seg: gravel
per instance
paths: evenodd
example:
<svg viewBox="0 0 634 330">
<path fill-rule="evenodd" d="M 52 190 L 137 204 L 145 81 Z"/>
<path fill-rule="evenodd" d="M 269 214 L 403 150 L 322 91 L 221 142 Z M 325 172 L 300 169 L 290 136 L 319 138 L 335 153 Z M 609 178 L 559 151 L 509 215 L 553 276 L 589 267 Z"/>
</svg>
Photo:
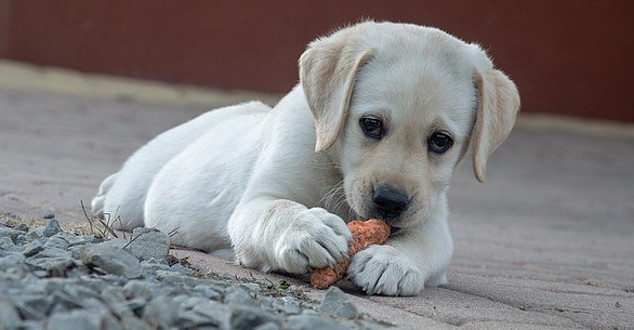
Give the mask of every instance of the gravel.
<svg viewBox="0 0 634 330">
<path fill-rule="evenodd" d="M 30 227 L 23 223 L 12 225 L 0 222 L 0 329 L 254 329 L 265 330 L 288 329 L 385 329 L 393 326 L 372 319 L 369 315 L 359 312 L 340 289 L 332 287 L 321 302 L 308 299 L 301 289 L 283 283 L 263 282 L 228 275 L 200 274 L 185 262 L 169 255 L 170 236 L 155 229 L 136 229 L 129 240 L 119 239 L 106 240 L 97 235 L 79 235 L 63 230 L 56 219 L 51 218 L 45 226 Z"/>
</svg>

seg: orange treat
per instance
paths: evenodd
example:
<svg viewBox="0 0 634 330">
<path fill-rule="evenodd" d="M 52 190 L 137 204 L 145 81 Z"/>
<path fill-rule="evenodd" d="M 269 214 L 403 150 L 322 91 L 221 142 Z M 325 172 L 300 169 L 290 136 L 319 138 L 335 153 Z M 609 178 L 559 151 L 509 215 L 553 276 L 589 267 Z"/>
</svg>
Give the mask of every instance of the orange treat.
<svg viewBox="0 0 634 330">
<path fill-rule="evenodd" d="M 374 244 L 385 244 L 391 231 L 390 227 L 385 221 L 377 219 L 371 219 L 367 221 L 352 221 L 347 224 L 352 233 L 352 239 L 349 245 L 349 253 L 348 257 L 334 265 L 315 270 L 311 277 L 311 284 L 314 288 L 321 289 L 325 289 L 329 287 L 345 276 L 348 267 L 352 258 L 356 253 L 365 249 Z"/>
</svg>

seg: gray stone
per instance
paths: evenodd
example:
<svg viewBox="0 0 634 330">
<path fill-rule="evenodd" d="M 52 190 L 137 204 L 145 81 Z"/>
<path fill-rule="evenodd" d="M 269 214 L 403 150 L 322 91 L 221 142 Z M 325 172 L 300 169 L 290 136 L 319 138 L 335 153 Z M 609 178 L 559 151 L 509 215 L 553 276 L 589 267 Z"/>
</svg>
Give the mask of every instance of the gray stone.
<svg viewBox="0 0 634 330">
<path fill-rule="evenodd" d="M 0 226 L 0 237 L 8 237 L 14 240 L 18 235 L 23 234 L 23 232 L 19 230 L 16 230 L 16 229 L 4 226 Z"/>
<path fill-rule="evenodd" d="M 108 311 L 88 310 L 72 310 L 74 311 L 53 314 L 49 320 L 46 329 L 56 330 L 59 329 L 122 329 L 122 327 L 116 323 L 115 318 Z"/>
<path fill-rule="evenodd" d="M 271 322 L 270 322 L 260 325 L 253 330 L 277 330 L 281 329 L 279 325 L 275 323 Z"/>
<path fill-rule="evenodd" d="M 153 330 L 157 328 L 152 326 L 136 317 L 133 317 L 130 316 L 122 318 L 121 323 L 122 327 L 127 330 Z"/>
<path fill-rule="evenodd" d="M 154 228 L 146 228 L 140 227 L 134 229 L 131 240 L 127 245 L 126 250 L 136 257 L 140 260 L 147 260 L 152 259 L 166 261 L 169 251 L 171 241 L 168 235 Z"/>
<path fill-rule="evenodd" d="M 99 298 L 101 301 L 100 293 L 93 290 L 88 287 L 84 286 L 81 278 L 77 278 L 72 287 L 67 285 L 66 290 L 73 296 L 84 301 L 94 298 Z"/>
<path fill-rule="evenodd" d="M 147 302 L 145 299 L 134 299 L 130 300 L 118 301 L 107 302 L 107 309 L 114 315 L 119 319 L 127 317 L 133 317 L 138 315 L 142 315 L 144 309 Z"/>
<path fill-rule="evenodd" d="M 35 228 L 32 228 L 28 231 L 26 235 L 27 239 L 34 239 L 41 238 L 45 227 L 39 227 Z"/>
<path fill-rule="evenodd" d="M 45 219 L 51 219 L 55 218 L 55 214 L 53 212 L 47 211 L 43 213 L 42 217 Z"/>
<path fill-rule="evenodd" d="M 30 257 L 37 254 L 43 250 L 44 250 L 44 245 L 38 240 L 33 240 L 25 245 L 24 248 L 23 253 L 25 257 Z"/>
<path fill-rule="evenodd" d="M 126 283 L 122 289 L 122 291 L 126 299 L 138 298 L 149 299 L 151 295 L 152 288 L 148 282 L 139 280 L 132 280 Z"/>
<path fill-rule="evenodd" d="M 108 286 L 105 282 L 101 280 L 96 278 L 91 278 L 86 276 L 78 279 L 78 283 L 85 288 L 86 288 L 91 291 L 93 291 L 97 293 L 101 293 Z"/>
<path fill-rule="evenodd" d="M 160 328 L 170 328 L 175 322 L 180 312 L 179 305 L 175 303 L 173 299 L 167 296 L 159 296 L 148 303 L 144 312 L 144 317 L 147 322 Z"/>
<path fill-rule="evenodd" d="M 72 253 L 63 249 L 58 248 L 54 247 L 48 247 L 44 246 L 46 247 L 39 252 L 31 257 L 30 259 L 35 258 L 44 258 L 61 257 L 65 257 L 70 258 L 72 255 Z"/>
<path fill-rule="evenodd" d="M 210 327 L 215 326 L 212 320 L 200 314 L 190 311 L 184 311 L 177 316 L 175 322 L 174 326 L 179 329 L 198 329 L 206 326 Z"/>
<path fill-rule="evenodd" d="M 6 271 L 10 269 L 10 268 L 14 268 L 15 266 L 24 262 L 25 258 L 22 254 L 18 252 L 4 251 L 0 251 L 0 270 L 2 271 Z"/>
<path fill-rule="evenodd" d="M 122 288 L 120 288 L 116 286 L 109 286 L 103 290 L 100 295 L 101 298 L 105 301 L 111 303 L 116 303 L 125 300 L 125 296 L 121 289 Z"/>
<path fill-rule="evenodd" d="M 28 225 L 27 225 L 23 223 L 20 224 L 13 228 L 16 230 L 18 230 L 24 232 L 28 232 L 29 228 Z"/>
<path fill-rule="evenodd" d="M 17 329 L 21 321 L 20 317 L 17 311 L 14 306 L 10 302 L 5 300 L 3 297 L 0 301 L 0 328 L 7 329 Z"/>
<path fill-rule="evenodd" d="M 257 308 L 253 308 L 242 306 L 234 306 L 232 311 L 230 323 L 232 329 L 239 330 L 248 330 L 253 329 L 261 325 L 270 323 L 278 324 L 282 322 L 276 317 L 268 313 L 266 313 Z"/>
<path fill-rule="evenodd" d="M 52 247 L 44 249 L 35 255 L 27 259 L 25 262 L 36 269 L 46 271 L 48 276 L 65 276 L 67 270 L 75 265 L 75 261 L 72 257 L 71 252 Z"/>
<path fill-rule="evenodd" d="M 17 248 L 13 240 L 9 237 L 0 237 L 0 249 L 5 250 L 17 250 Z"/>
<path fill-rule="evenodd" d="M 83 304 L 78 297 L 69 293 L 66 289 L 60 289 L 62 290 L 57 290 L 51 294 L 53 301 L 54 306 L 64 310 L 70 310 L 82 308 Z"/>
<path fill-rule="evenodd" d="M 192 310 L 192 311 L 204 316 L 211 320 L 214 325 L 215 326 L 220 329 L 230 329 L 230 321 L 232 312 L 230 308 L 225 305 L 215 301 L 208 301 L 195 305 Z"/>
<path fill-rule="evenodd" d="M 279 311 L 276 307 L 276 300 L 271 297 L 265 296 L 256 296 L 256 301 L 257 301 L 259 305 L 259 309 L 265 310 L 269 312 L 272 312 Z"/>
<path fill-rule="evenodd" d="M 167 271 L 171 274 L 175 273 L 173 272 L 171 268 L 166 262 L 153 259 L 151 259 L 147 260 L 141 261 L 141 266 L 142 266 L 147 269 L 153 271 Z"/>
<path fill-rule="evenodd" d="M 192 291 L 205 298 L 206 299 L 215 300 L 219 300 L 221 296 L 220 292 L 207 285 L 196 285 Z"/>
<path fill-rule="evenodd" d="M 293 315 L 301 313 L 301 309 L 300 304 L 297 300 L 291 297 L 283 297 L 275 301 L 274 305 L 273 303 L 273 307 L 278 311 L 288 315 Z"/>
<path fill-rule="evenodd" d="M 125 277 L 129 279 L 138 278 L 143 275 L 143 269 L 139 264 L 139 260 L 126 251 L 111 244 L 103 244 L 108 242 L 92 245 L 84 245 L 80 250 L 81 259 L 86 266 L 91 267 L 98 267 L 108 273 Z"/>
<path fill-rule="evenodd" d="M 74 259 L 81 260 L 81 249 L 85 246 L 83 245 L 78 245 L 70 247 L 69 245 L 68 251 L 72 253 L 71 254 Z"/>
<path fill-rule="evenodd" d="M 91 273 L 91 269 L 84 265 L 81 260 L 78 259 L 74 257 L 73 256 L 74 266 L 66 270 L 65 276 L 68 278 L 72 278 L 77 279 L 84 277 Z"/>
<path fill-rule="evenodd" d="M 189 294 L 183 294 L 174 298 L 174 300 L 178 302 L 181 307 L 186 310 L 192 310 L 196 308 L 198 306 L 202 306 L 207 305 L 210 301 L 203 297 Z"/>
<path fill-rule="evenodd" d="M 81 245 L 94 242 L 97 240 L 94 236 L 79 236 L 69 232 L 63 232 L 59 233 L 55 236 L 64 240 L 68 243 L 68 247 L 72 247 L 74 246 Z"/>
<path fill-rule="evenodd" d="M 0 291 L 1 293 L 3 288 L 5 289 L 16 288 L 11 284 L 17 281 L 18 282 L 27 282 L 30 277 L 33 275 L 29 273 L 24 269 L 23 264 L 18 264 L 14 263 L 14 264 L 7 265 L 6 269 L 3 269 L 1 264 L 0 267 L 0 283 L 4 283 L 0 287 Z M 2 296 L 0 293 L 0 298 Z"/>
<path fill-rule="evenodd" d="M 186 267 L 180 264 L 175 264 L 169 267 L 170 270 L 176 272 L 186 275 L 192 275 L 196 273 L 197 272 L 193 269 L 188 267 Z"/>
<path fill-rule="evenodd" d="M 121 238 L 113 238 L 115 239 L 111 239 L 98 243 L 98 245 L 105 247 L 110 247 L 122 249 L 127 243 L 127 241 Z"/>
<path fill-rule="evenodd" d="M 42 321 L 36 321 L 31 320 L 27 321 L 23 321 L 20 325 L 18 329 L 23 330 L 39 330 L 44 329 L 44 322 Z"/>
<path fill-rule="evenodd" d="M 27 288 L 30 292 L 44 292 L 48 294 L 56 291 L 70 289 L 74 287 L 80 281 L 77 279 L 55 278 L 48 278 L 41 280 Z"/>
<path fill-rule="evenodd" d="M 238 306 L 255 306 L 256 302 L 249 292 L 248 292 L 243 288 L 239 286 L 232 286 L 225 290 L 225 297 L 224 301 L 226 304 Z"/>
<path fill-rule="evenodd" d="M 102 319 L 102 321 L 100 329 L 107 330 L 124 330 L 124 329 L 120 324 L 117 318 L 114 317 L 111 313 L 107 313 Z"/>
<path fill-rule="evenodd" d="M 247 292 L 252 293 L 256 293 L 261 291 L 261 288 L 259 284 L 257 283 L 243 283 L 239 285 L 239 286 L 247 290 Z"/>
<path fill-rule="evenodd" d="M 351 318 L 355 318 L 359 316 L 359 313 L 355 305 L 350 302 L 347 297 L 345 293 L 340 289 L 334 286 L 333 286 L 328 289 L 324 298 L 324 299 L 319 307 L 319 311 L 322 313 L 338 317 Z"/>
<path fill-rule="evenodd" d="M 23 246 L 30 242 L 32 239 L 28 237 L 28 233 L 24 233 L 19 235 L 13 240 L 16 245 Z"/>
<path fill-rule="evenodd" d="M 284 325 L 284 329 L 293 330 L 310 330 L 317 329 L 340 330 L 348 330 L 353 328 L 340 322 L 335 321 L 333 319 L 310 313 L 302 313 L 302 314 L 290 316 Z"/>
<path fill-rule="evenodd" d="M 34 293 L 30 294 L 23 294 L 16 299 L 15 305 L 24 319 L 29 320 L 42 320 L 48 313 L 52 305 L 52 297 L 45 295 L 41 294 Z"/>
<path fill-rule="evenodd" d="M 60 227 L 59 222 L 55 219 L 51 219 L 48 224 L 44 229 L 42 233 L 43 238 L 44 237 L 49 237 L 53 236 L 58 233 L 62 232 L 62 228 Z"/>
<path fill-rule="evenodd" d="M 67 241 L 61 238 L 56 236 L 50 237 L 43 246 L 47 247 L 51 247 L 58 248 L 63 250 L 67 250 L 69 245 Z"/>
</svg>

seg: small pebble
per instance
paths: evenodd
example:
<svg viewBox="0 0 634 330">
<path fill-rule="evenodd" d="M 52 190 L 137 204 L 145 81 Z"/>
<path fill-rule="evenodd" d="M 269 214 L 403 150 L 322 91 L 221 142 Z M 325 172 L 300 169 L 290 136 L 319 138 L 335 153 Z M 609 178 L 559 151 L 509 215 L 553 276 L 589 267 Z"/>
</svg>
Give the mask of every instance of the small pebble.
<svg viewBox="0 0 634 330">
<path fill-rule="evenodd" d="M 147 307 L 145 307 L 144 318 L 150 321 L 151 324 L 156 324 L 160 328 L 167 329 L 172 327 L 179 313 L 179 305 L 171 297 L 165 296 L 159 296 L 148 303 Z"/>
<path fill-rule="evenodd" d="M 0 237 L 0 249 L 3 250 L 7 250 L 11 251 L 16 249 L 16 247 L 13 241 L 10 237 Z"/>
<path fill-rule="evenodd" d="M 129 279 L 137 278 L 141 277 L 143 273 L 143 268 L 139 265 L 139 260 L 121 248 L 102 243 L 100 244 L 83 246 L 80 250 L 81 259 L 86 266 L 93 267 L 97 267 L 111 274 L 122 276 Z"/>
<path fill-rule="evenodd" d="M 20 224 L 13 228 L 15 229 L 24 232 L 28 232 L 29 228 L 28 225 L 27 225 L 23 223 Z"/>
<path fill-rule="evenodd" d="M 25 258 L 21 253 L 17 252 L 12 253 L 8 253 L 8 251 L 4 251 L 4 253 L 0 254 L 0 271 L 4 271 L 8 270 L 25 261 Z"/>
<path fill-rule="evenodd" d="M 233 286 L 235 287 L 230 287 L 226 290 L 225 295 L 225 303 L 232 305 L 239 306 L 255 306 L 256 302 L 249 292 L 240 286 Z"/>
<path fill-rule="evenodd" d="M 48 239 L 45 244 L 45 247 L 52 247 L 62 249 L 62 250 L 66 250 L 69 246 L 68 242 L 63 239 L 56 236 L 55 236 Z"/>
<path fill-rule="evenodd" d="M 45 219 L 51 219 L 55 218 L 55 214 L 53 212 L 47 211 L 49 212 L 44 212 L 42 217 Z"/>
<path fill-rule="evenodd" d="M 17 329 L 21 322 L 20 316 L 18 312 L 14 306 L 8 301 L 3 298 L 0 298 L 0 327 L 8 329 Z"/>
<path fill-rule="evenodd" d="M 0 237 L 9 237 L 10 239 L 15 240 L 16 237 L 22 234 L 23 234 L 23 232 L 9 227 L 4 226 L 0 226 Z"/>
<path fill-rule="evenodd" d="M 168 235 L 154 228 L 134 228 L 131 240 L 127 245 L 125 249 L 141 261 L 153 259 L 162 261 L 166 260 L 169 252 L 171 241 Z"/>
<path fill-rule="evenodd" d="M 23 253 L 25 257 L 30 257 L 35 255 L 43 250 L 44 250 L 44 245 L 38 240 L 33 240 L 25 245 L 23 249 Z"/>
<path fill-rule="evenodd" d="M 231 328 L 237 330 L 248 330 L 256 328 L 259 326 L 271 323 L 276 324 L 282 323 L 278 318 L 271 314 L 257 309 L 251 308 L 244 306 L 240 306 L 238 307 L 234 307 L 231 317 Z"/>
<path fill-rule="evenodd" d="M 284 326 L 289 329 L 318 329 L 341 330 L 347 330 L 352 329 L 336 321 L 331 318 L 327 318 L 322 316 L 311 313 L 302 313 L 302 314 L 290 316 Z"/>
<path fill-rule="evenodd" d="M 332 286 L 327 291 L 324 299 L 319 307 L 319 311 L 323 313 L 330 314 L 340 317 L 349 318 L 359 317 L 359 313 L 355 305 L 350 302 L 344 292 L 336 286 Z"/>
<path fill-rule="evenodd" d="M 58 221 L 55 219 L 51 219 L 53 220 L 50 220 L 48 225 L 45 228 L 42 235 L 44 237 L 49 237 L 53 236 L 62 231 Z"/>
</svg>

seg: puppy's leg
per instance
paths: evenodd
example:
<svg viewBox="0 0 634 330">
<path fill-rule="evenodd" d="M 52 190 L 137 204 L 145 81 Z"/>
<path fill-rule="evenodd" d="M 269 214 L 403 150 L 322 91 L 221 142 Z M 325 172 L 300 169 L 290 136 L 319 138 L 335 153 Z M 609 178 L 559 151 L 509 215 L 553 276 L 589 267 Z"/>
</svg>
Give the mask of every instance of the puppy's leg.
<svg viewBox="0 0 634 330">
<path fill-rule="evenodd" d="M 352 281 L 369 294 L 398 295 L 415 295 L 421 292 L 425 286 L 429 287 L 441 285 L 446 283 L 445 273 L 453 252 L 453 243 L 445 217 L 438 219 L 431 219 L 426 223 L 389 238 L 387 244 L 382 246 L 375 245 L 355 255 L 348 270 L 348 275 Z"/>
<path fill-rule="evenodd" d="M 114 183 L 116 179 L 118 172 L 113 174 L 112 174 L 103 180 L 99 187 L 97 195 L 93 199 L 91 203 L 91 211 L 93 215 L 99 218 L 104 218 L 104 207 L 107 194 L 110 189 Z"/>
<path fill-rule="evenodd" d="M 351 237 L 351 233 L 343 220 L 336 215 L 332 214 L 321 208 L 308 208 L 296 202 L 283 199 L 258 198 L 258 199 L 239 205 L 229 221 L 229 232 L 235 251 L 237 261 L 245 266 L 258 268 L 264 271 L 271 271 L 275 270 L 298 274 L 305 273 L 314 268 L 321 268 L 334 263 L 344 258 L 348 251 L 347 245 Z"/>
</svg>

